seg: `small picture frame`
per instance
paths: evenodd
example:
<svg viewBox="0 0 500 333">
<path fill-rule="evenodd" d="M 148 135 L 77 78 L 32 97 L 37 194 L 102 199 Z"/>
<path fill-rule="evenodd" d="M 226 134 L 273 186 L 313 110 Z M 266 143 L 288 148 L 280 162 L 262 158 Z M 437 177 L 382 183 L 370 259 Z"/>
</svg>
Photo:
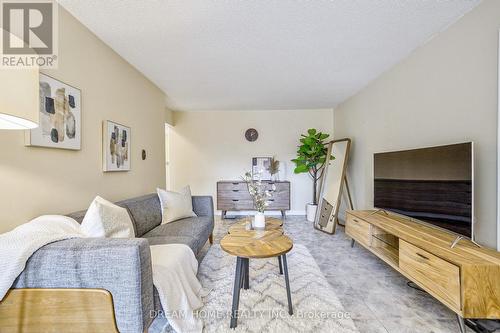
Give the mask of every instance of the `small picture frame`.
<svg viewBox="0 0 500 333">
<path fill-rule="evenodd" d="M 263 180 L 268 181 L 266 180 L 271 180 L 271 174 L 269 170 L 269 169 L 271 162 L 272 157 L 253 157 L 252 160 L 252 179 L 254 180 L 258 180 L 259 178 L 259 173 L 260 175 L 260 179 Z"/>
<path fill-rule="evenodd" d="M 112 121 L 107 120 L 103 122 L 103 171 L 107 172 L 124 171 L 130 171 L 131 147 L 131 128 Z"/>
</svg>

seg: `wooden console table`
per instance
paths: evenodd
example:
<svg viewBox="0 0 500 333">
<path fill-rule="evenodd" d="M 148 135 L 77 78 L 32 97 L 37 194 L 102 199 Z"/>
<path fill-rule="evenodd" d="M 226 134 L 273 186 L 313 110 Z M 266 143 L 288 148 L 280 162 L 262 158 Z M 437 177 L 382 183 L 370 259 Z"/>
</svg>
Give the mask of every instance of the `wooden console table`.
<svg viewBox="0 0 500 333">
<path fill-rule="evenodd" d="M 250 196 L 246 182 L 242 181 L 219 181 L 217 184 L 217 209 L 222 211 L 222 218 L 225 218 L 227 211 L 253 210 L 255 209 L 252 197 Z M 262 181 L 266 186 L 269 191 L 274 184 L 276 188 L 272 193 L 272 197 L 269 199 L 270 204 L 265 210 L 279 210 L 285 219 L 285 211 L 290 209 L 290 181 Z"/>
<path fill-rule="evenodd" d="M 412 281 L 457 314 L 461 332 L 465 332 L 464 318 L 479 319 L 500 319 L 500 253 L 493 250 L 480 248 L 469 240 L 463 238 L 454 248 L 450 247 L 456 237 L 452 234 L 385 211 L 364 211 L 348 211 L 345 232 L 354 240 L 373 253 L 407 278 Z"/>
</svg>

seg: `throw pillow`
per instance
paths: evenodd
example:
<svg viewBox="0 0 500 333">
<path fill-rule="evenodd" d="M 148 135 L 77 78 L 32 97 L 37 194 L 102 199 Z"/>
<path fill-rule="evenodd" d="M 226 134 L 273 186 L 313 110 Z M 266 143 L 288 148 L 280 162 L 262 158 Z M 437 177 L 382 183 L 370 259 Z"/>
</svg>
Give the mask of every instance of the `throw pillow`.
<svg viewBox="0 0 500 333">
<path fill-rule="evenodd" d="M 135 237 L 133 225 L 129 215 L 126 209 L 118 206 L 98 196 L 93 201 L 87 211 L 81 224 L 81 230 L 90 237 L 123 238 L 133 238 Z"/>
<path fill-rule="evenodd" d="M 190 187 L 186 186 L 180 192 L 166 191 L 161 189 L 157 189 L 158 196 L 161 204 L 162 214 L 162 224 L 168 223 L 184 218 L 196 216 L 196 215 L 193 211 L 191 194 Z"/>
</svg>

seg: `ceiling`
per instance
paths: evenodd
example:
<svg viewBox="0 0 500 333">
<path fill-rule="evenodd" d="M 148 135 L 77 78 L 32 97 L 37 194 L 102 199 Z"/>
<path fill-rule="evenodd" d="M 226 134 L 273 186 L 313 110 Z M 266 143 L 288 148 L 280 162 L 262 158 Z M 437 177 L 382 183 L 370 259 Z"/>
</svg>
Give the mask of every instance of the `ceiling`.
<svg viewBox="0 0 500 333">
<path fill-rule="evenodd" d="M 482 1 L 479 0 L 250 0 L 58 0 L 62 5 L 105 42 L 152 81 L 166 93 L 168 106 L 178 110 L 304 109 L 334 107 L 354 94 L 383 72 L 403 59 L 413 50 L 447 27 Z"/>
</svg>

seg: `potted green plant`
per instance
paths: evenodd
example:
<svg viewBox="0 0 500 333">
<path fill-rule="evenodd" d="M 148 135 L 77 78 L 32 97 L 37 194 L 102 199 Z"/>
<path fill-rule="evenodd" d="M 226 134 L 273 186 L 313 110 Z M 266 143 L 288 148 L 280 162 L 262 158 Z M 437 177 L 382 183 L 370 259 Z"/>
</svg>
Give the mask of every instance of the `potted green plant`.
<svg viewBox="0 0 500 333">
<path fill-rule="evenodd" d="M 322 176 L 326 165 L 328 149 L 325 141 L 329 136 L 329 134 L 319 132 L 315 129 L 308 129 L 307 135 L 301 133 L 300 144 L 297 151 L 297 157 L 291 161 L 295 163 L 294 173 L 308 173 L 313 181 L 313 201 L 306 206 L 307 221 L 314 221 L 317 208 L 318 200 L 317 185 Z M 327 160 L 333 160 L 335 156 L 331 155 Z"/>
</svg>

